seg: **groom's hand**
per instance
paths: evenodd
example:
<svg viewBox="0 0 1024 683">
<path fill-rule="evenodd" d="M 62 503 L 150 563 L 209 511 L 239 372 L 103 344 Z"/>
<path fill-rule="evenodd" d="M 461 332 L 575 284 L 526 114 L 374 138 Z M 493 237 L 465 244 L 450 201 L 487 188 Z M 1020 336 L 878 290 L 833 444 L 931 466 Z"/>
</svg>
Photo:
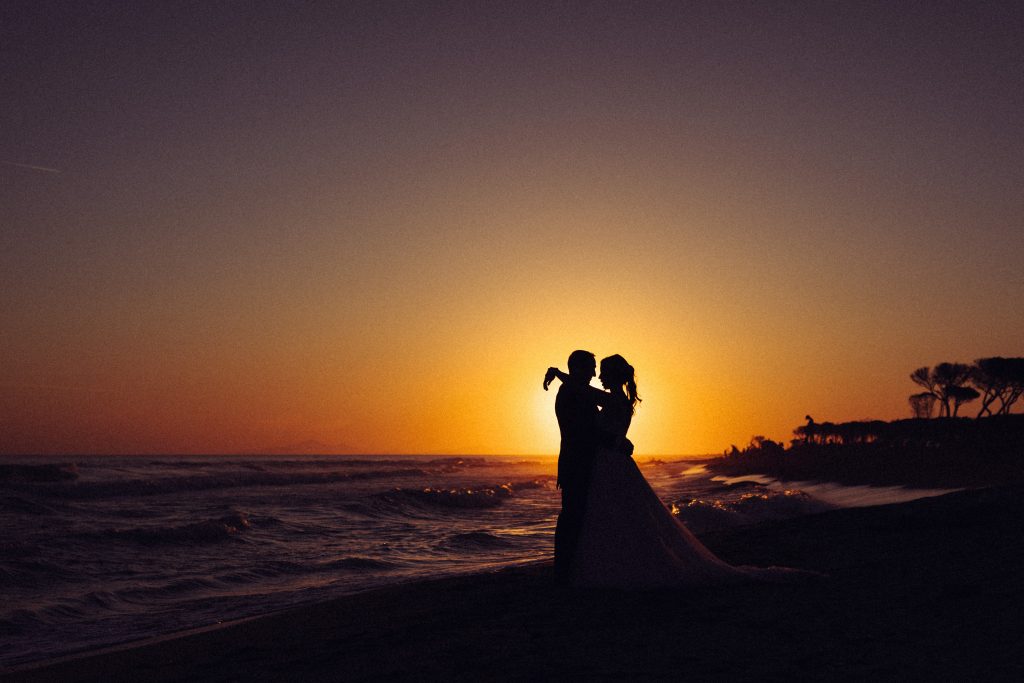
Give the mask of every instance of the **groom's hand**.
<svg viewBox="0 0 1024 683">
<path fill-rule="evenodd" d="M 553 367 L 549 367 L 545 375 L 543 383 L 543 387 L 545 391 L 547 391 L 551 382 L 555 379 L 557 369 Z"/>
<path fill-rule="evenodd" d="M 623 453 L 628 456 L 632 456 L 634 452 L 634 444 L 627 438 L 623 437 L 622 442 L 620 447 Z"/>
</svg>

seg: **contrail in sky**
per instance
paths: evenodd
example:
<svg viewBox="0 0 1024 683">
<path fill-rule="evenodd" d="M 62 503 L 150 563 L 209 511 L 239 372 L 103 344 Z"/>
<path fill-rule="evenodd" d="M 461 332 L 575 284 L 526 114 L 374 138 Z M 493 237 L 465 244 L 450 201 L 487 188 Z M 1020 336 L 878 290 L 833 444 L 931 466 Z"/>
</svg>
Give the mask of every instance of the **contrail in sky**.
<svg viewBox="0 0 1024 683">
<path fill-rule="evenodd" d="M 34 170 L 50 173 L 54 173 L 58 174 L 62 171 L 53 168 L 35 165 L 0 160 L 0 163 L 12 166 Z"/>
<path fill-rule="evenodd" d="M 111 393 L 111 390 L 97 387 L 53 384 L 31 383 L 22 383 L 0 382 L 0 389 L 9 390 L 42 390 L 73 391 L 97 393 Z"/>
</svg>

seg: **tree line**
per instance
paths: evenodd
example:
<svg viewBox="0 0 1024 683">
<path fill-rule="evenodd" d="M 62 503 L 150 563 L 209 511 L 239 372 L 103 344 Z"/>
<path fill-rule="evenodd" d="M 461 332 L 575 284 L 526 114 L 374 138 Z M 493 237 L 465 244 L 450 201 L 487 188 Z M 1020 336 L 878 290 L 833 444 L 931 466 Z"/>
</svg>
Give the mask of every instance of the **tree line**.
<svg viewBox="0 0 1024 683">
<path fill-rule="evenodd" d="M 853 421 L 835 424 L 831 422 L 816 423 L 810 415 L 804 416 L 808 423 L 794 428 L 790 449 L 795 450 L 818 446 L 845 446 L 890 444 L 905 447 L 915 445 L 930 448 L 940 445 L 981 439 L 996 442 L 1010 432 L 1024 439 L 1024 415 L 1003 418 L 993 425 L 985 421 L 958 416 L 961 406 L 980 399 L 980 406 L 975 418 L 1011 415 L 1011 410 L 1024 393 L 1024 358 L 989 357 L 978 359 L 972 364 L 943 362 L 933 367 L 920 367 L 910 374 L 910 380 L 925 390 L 908 396 L 914 419 L 888 422 L 880 420 Z M 723 454 L 727 456 L 790 453 L 783 444 L 758 434 L 744 449 L 733 445 Z M 959 419 L 922 421 L 933 416 L 937 405 L 937 417 Z"/>
<path fill-rule="evenodd" d="M 746 447 L 733 446 L 709 466 L 712 471 L 728 477 L 756 473 L 786 480 L 821 480 L 852 484 L 897 484 L 928 487 L 986 486 L 1024 481 L 1021 455 L 1024 451 L 1024 414 L 1014 413 L 977 419 L 964 416 L 935 419 L 906 418 L 892 421 L 870 420 L 839 423 L 809 421 L 794 429 L 794 437 L 787 446 L 763 436 L 754 436 Z"/>
<path fill-rule="evenodd" d="M 925 390 L 911 395 L 908 399 L 913 415 L 918 418 L 930 418 L 937 405 L 939 417 L 957 417 L 961 405 L 981 399 L 980 407 L 976 417 L 1009 414 L 1012 407 L 1024 392 L 1024 358 L 991 357 L 978 359 L 972 364 L 943 362 L 933 367 L 920 367 L 910 374 L 910 380 Z"/>
</svg>

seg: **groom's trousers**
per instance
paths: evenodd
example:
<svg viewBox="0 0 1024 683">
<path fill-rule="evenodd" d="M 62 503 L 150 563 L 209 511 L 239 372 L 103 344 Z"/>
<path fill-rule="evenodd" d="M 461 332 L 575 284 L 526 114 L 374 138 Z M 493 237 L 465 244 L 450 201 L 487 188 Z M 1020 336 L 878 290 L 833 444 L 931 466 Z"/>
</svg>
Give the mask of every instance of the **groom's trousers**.
<svg viewBox="0 0 1024 683">
<path fill-rule="evenodd" d="M 557 520 L 555 533 L 554 568 L 556 582 L 565 586 L 570 582 L 574 560 L 582 528 L 586 506 L 586 500 L 590 481 L 584 480 L 562 485 L 562 506 Z"/>
</svg>

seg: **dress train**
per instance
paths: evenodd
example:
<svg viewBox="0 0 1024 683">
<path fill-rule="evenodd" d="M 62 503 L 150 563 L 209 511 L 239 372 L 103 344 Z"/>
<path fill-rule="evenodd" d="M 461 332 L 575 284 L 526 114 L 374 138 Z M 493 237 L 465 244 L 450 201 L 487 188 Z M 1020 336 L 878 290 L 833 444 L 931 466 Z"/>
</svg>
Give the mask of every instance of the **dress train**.
<svg viewBox="0 0 1024 683">
<path fill-rule="evenodd" d="M 701 543 L 661 501 L 631 458 L 612 449 L 600 448 L 595 457 L 583 525 L 573 571 L 573 584 L 582 586 L 632 588 L 703 585 L 752 581 L 786 582 L 820 575 L 815 572 L 779 567 L 732 566 L 717 557 Z"/>
</svg>

